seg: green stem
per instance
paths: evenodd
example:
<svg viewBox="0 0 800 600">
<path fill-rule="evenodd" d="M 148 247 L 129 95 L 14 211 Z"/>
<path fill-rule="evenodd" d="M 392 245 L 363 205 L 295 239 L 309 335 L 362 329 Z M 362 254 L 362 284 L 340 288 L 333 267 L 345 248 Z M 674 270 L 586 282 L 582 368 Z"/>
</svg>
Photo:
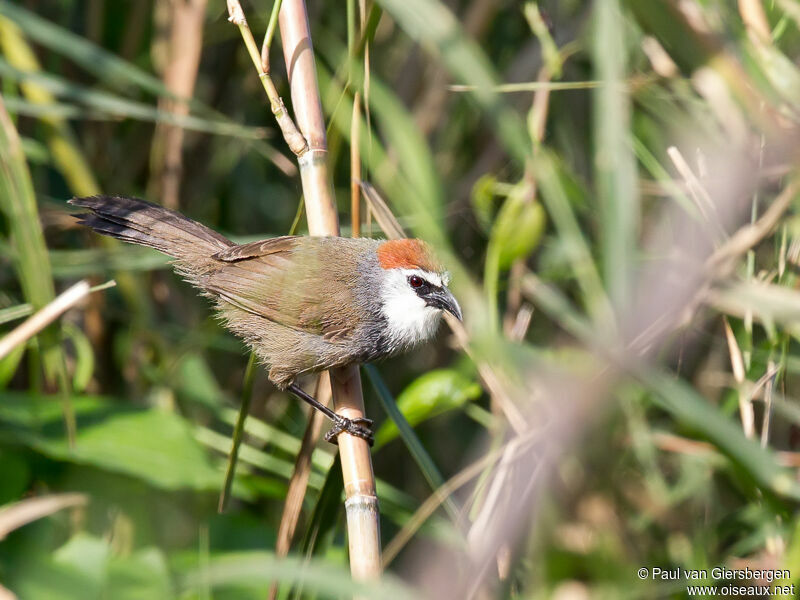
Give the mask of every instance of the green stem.
<svg viewBox="0 0 800 600">
<path fill-rule="evenodd" d="M 282 0 L 275 0 L 262 47 L 261 59 L 262 57 L 262 66 L 265 72 L 269 73 L 269 53 L 277 24 Z"/>
<path fill-rule="evenodd" d="M 237 462 L 239 449 L 243 438 L 245 422 L 249 413 L 255 376 L 256 359 L 255 354 L 251 352 L 245 372 L 243 383 L 241 403 L 232 437 L 232 445 L 226 469 L 225 479 L 218 505 L 218 512 L 222 513 L 228 505 Z"/>
</svg>

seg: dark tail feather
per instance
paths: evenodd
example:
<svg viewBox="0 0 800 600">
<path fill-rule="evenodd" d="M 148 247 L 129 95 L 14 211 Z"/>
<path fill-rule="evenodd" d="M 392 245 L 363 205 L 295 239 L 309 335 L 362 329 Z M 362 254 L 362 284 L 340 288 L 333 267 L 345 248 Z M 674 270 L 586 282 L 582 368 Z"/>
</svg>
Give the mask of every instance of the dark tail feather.
<svg viewBox="0 0 800 600">
<path fill-rule="evenodd" d="M 174 211 L 136 198 L 101 196 L 70 199 L 70 204 L 88 209 L 92 212 L 76 215 L 79 223 L 90 227 L 99 233 L 128 242 L 154 248 L 166 254 L 182 260 L 207 257 L 234 244 L 223 236 L 200 224 Z"/>
</svg>

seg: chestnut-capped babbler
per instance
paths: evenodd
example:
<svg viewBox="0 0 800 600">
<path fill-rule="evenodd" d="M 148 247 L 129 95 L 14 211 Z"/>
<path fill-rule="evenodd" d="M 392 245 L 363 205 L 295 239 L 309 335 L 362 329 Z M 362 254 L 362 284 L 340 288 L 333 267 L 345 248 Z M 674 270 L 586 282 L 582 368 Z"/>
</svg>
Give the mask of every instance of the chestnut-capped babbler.
<svg viewBox="0 0 800 600">
<path fill-rule="evenodd" d="M 414 239 L 386 241 L 362 238 L 284 236 L 240 245 L 177 212 L 138 199 L 121 197 L 97 196 L 71 199 L 69 203 L 92 211 L 78 215 L 79 221 L 99 233 L 155 249 L 175 258 L 175 271 L 213 300 L 226 326 L 244 339 L 267 367 L 269 379 L 279 388 L 288 390 L 327 415 L 335 425 L 325 438 L 333 442 L 342 431 L 373 441 L 369 419 L 350 420 L 340 416 L 304 392 L 294 382 L 301 375 L 347 365 L 367 362 L 402 352 L 434 335 L 444 310 L 461 319 L 461 308 L 447 287 L 449 277 L 424 243 Z"/>
</svg>

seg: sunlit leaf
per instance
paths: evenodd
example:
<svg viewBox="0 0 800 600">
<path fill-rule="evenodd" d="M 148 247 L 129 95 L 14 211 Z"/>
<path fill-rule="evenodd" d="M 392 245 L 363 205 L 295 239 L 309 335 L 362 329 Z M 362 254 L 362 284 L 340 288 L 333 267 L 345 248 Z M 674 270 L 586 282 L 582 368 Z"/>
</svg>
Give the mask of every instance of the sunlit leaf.
<svg viewBox="0 0 800 600">
<path fill-rule="evenodd" d="M 453 369 L 438 369 L 423 374 L 405 388 L 397 399 L 397 406 L 412 427 L 440 414 L 459 408 L 468 401 L 477 399 L 482 393 L 480 385 Z M 398 430 L 393 421 L 387 420 L 376 433 L 376 447 L 380 447 L 398 436 Z"/>
</svg>

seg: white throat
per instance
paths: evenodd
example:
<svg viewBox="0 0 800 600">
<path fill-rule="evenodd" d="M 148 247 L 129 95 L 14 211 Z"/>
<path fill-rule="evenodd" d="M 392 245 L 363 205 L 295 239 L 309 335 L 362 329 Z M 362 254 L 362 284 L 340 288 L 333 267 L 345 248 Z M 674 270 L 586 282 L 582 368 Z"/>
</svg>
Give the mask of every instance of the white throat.
<svg viewBox="0 0 800 600">
<path fill-rule="evenodd" d="M 427 305 L 423 299 L 418 296 L 408 284 L 408 277 L 415 274 L 439 285 L 443 282 L 438 274 L 414 269 L 391 269 L 386 272 L 382 296 L 382 311 L 387 320 L 388 333 L 393 350 L 400 350 L 429 339 L 435 334 L 441 319 L 441 310 Z"/>
</svg>

